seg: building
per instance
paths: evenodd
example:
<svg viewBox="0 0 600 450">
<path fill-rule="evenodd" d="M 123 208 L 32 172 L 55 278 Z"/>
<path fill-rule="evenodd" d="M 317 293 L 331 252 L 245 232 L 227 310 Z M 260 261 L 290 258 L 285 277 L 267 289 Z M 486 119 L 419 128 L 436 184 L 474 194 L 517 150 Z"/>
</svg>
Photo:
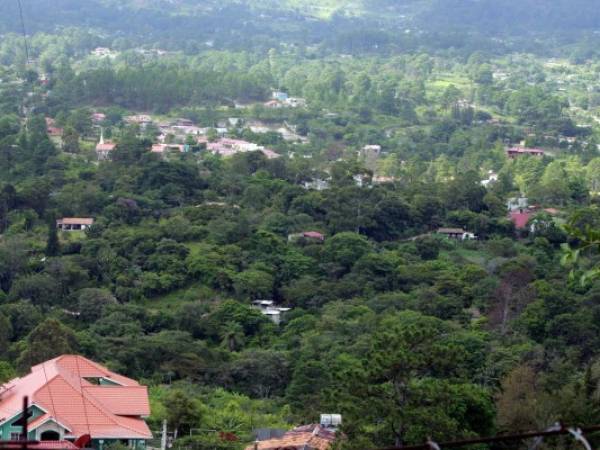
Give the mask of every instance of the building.
<svg viewBox="0 0 600 450">
<path fill-rule="evenodd" d="M 329 189 L 329 182 L 328 180 L 320 179 L 315 179 L 311 181 L 307 181 L 303 183 L 303 187 L 308 190 L 314 190 L 321 191 Z"/>
<path fill-rule="evenodd" d="M 545 153 L 544 150 L 537 148 L 530 148 L 519 146 L 514 146 L 516 147 L 507 148 L 506 151 L 508 158 L 514 159 L 520 156 L 527 155 L 538 157 L 543 157 Z"/>
<path fill-rule="evenodd" d="M 94 222 L 94 218 L 61 218 L 56 221 L 57 228 L 62 231 L 82 231 L 87 229 L 92 226 Z"/>
<path fill-rule="evenodd" d="M 186 151 L 186 145 L 180 144 L 162 144 L 153 144 L 151 148 L 151 152 L 163 155 L 170 151 L 182 153 Z"/>
<path fill-rule="evenodd" d="M 53 118 L 47 117 L 45 119 L 46 123 L 47 133 L 51 138 L 58 138 L 62 137 L 64 132 L 63 128 L 57 127 L 56 126 L 55 121 Z"/>
<path fill-rule="evenodd" d="M 324 242 L 325 237 L 322 233 L 315 231 L 304 231 L 304 232 L 289 234 L 288 237 L 288 242 L 312 241 L 317 242 Z"/>
<path fill-rule="evenodd" d="M 365 145 L 359 152 L 359 157 L 364 163 L 367 168 L 372 171 L 376 171 L 377 167 L 377 162 L 381 155 L 381 151 L 382 149 L 380 145 Z"/>
<path fill-rule="evenodd" d="M 372 181 L 373 184 L 380 184 L 393 183 L 397 181 L 397 178 L 392 176 L 373 176 Z"/>
<path fill-rule="evenodd" d="M 288 101 L 288 94 L 285 92 L 279 91 L 276 91 L 272 92 L 272 99 L 281 102 L 285 102 L 287 99 Z"/>
<path fill-rule="evenodd" d="M 132 115 L 124 117 L 124 121 L 127 123 L 132 124 L 137 124 L 143 126 L 149 124 L 153 122 L 152 117 L 148 115 L 141 114 L 139 115 Z"/>
<path fill-rule="evenodd" d="M 79 450 L 79 447 L 72 442 L 64 440 L 60 441 L 39 441 L 31 442 L 27 444 L 27 450 Z M 23 450 L 23 444 L 18 441 L 10 441 L 8 442 L 2 442 L 2 450 Z"/>
<path fill-rule="evenodd" d="M 174 120 L 174 125 L 178 126 L 182 126 L 184 127 L 189 126 L 193 126 L 194 124 L 195 123 L 191 120 L 186 118 L 178 118 Z"/>
<path fill-rule="evenodd" d="M 473 240 L 477 238 L 477 237 L 474 233 L 465 231 L 461 228 L 440 228 L 437 230 L 437 234 L 443 235 L 451 239 L 462 240 Z"/>
<path fill-rule="evenodd" d="M 509 218 L 514 225 L 517 230 L 524 230 L 528 228 L 528 224 L 530 220 L 533 216 L 533 211 L 529 209 L 520 209 L 516 211 L 510 211 Z"/>
<path fill-rule="evenodd" d="M 105 142 L 101 142 L 96 145 L 96 151 L 97 157 L 99 161 L 106 160 L 110 159 L 111 152 L 116 149 L 116 144 L 109 141 Z"/>
<path fill-rule="evenodd" d="M 109 58 L 114 58 L 119 54 L 109 48 L 102 47 L 98 47 L 91 51 L 91 55 L 95 57 L 102 58 L 108 57 Z"/>
<path fill-rule="evenodd" d="M 362 156 L 366 158 L 370 156 L 379 157 L 381 153 L 382 147 L 379 145 L 365 145 L 362 149 L 362 153 L 361 151 Z"/>
<path fill-rule="evenodd" d="M 480 182 L 482 186 L 487 187 L 497 182 L 499 178 L 498 174 L 491 170 L 489 171 L 488 172 L 488 178 Z"/>
<path fill-rule="evenodd" d="M 527 209 L 529 206 L 528 202 L 528 198 L 524 197 L 516 197 L 508 199 L 507 204 L 507 209 L 509 212 L 523 210 L 523 209 Z"/>
<path fill-rule="evenodd" d="M 217 141 L 207 144 L 207 150 L 214 154 L 220 155 L 224 157 L 228 157 L 240 153 L 259 151 L 263 153 L 263 155 L 269 159 L 274 159 L 281 156 L 277 153 L 262 146 L 242 140 L 226 138 L 222 138 Z"/>
<path fill-rule="evenodd" d="M 268 439 L 261 440 L 261 433 L 257 433 L 257 439 L 255 443 L 247 447 L 246 450 L 329 450 L 333 445 L 338 437 L 338 429 L 342 422 L 342 417 L 338 414 L 321 414 L 321 424 L 315 424 L 300 426 L 282 434 L 275 430 L 271 430 L 267 433 Z"/>
<path fill-rule="evenodd" d="M 106 119 L 106 114 L 97 112 L 93 113 L 92 112 L 91 118 L 93 123 L 97 125 L 103 123 Z"/>
<path fill-rule="evenodd" d="M 29 374 L 12 380 L 0 387 L 0 440 L 16 440 L 22 432 L 21 422 L 23 399 L 27 395 L 29 399 L 28 439 L 33 440 L 57 442 L 51 448 L 58 450 L 71 450 L 63 441 L 77 442 L 79 447 L 89 447 L 100 450 L 114 443 L 121 443 L 137 450 L 145 449 L 146 440 L 153 437 L 144 419 L 150 415 L 150 409 L 147 388 L 130 379 L 112 372 L 104 367 L 81 356 L 73 355 L 64 355 L 32 367 Z"/>
<path fill-rule="evenodd" d="M 105 142 L 103 134 L 103 130 L 101 130 L 101 134 L 99 143 L 97 144 L 95 149 L 97 156 L 98 160 L 101 161 L 110 159 L 111 152 L 115 150 L 116 145 L 110 141 Z"/>
<path fill-rule="evenodd" d="M 276 100 L 271 100 L 269 101 L 264 103 L 264 107 L 271 109 L 279 109 L 283 107 L 283 105 L 280 101 Z"/>
<path fill-rule="evenodd" d="M 277 307 L 273 300 L 257 300 L 253 302 L 253 306 L 257 309 L 259 309 L 263 315 L 267 316 L 272 322 L 276 324 L 280 324 L 283 314 L 291 310 L 291 308 Z"/>
<path fill-rule="evenodd" d="M 307 102 L 304 98 L 290 97 L 283 101 L 285 105 L 294 108 L 304 108 L 307 106 Z"/>
</svg>

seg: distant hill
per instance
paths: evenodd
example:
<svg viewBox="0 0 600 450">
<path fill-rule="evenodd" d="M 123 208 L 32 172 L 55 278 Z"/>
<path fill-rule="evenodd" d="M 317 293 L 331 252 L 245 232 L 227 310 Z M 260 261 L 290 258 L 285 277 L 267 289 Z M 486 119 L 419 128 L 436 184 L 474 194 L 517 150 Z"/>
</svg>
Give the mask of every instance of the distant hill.
<svg viewBox="0 0 600 450">
<path fill-rule="evenodd" d="M 431 29 L 468 29 L 488 33 L 507 35 L 514 33 L 554 33 L 558 31 L 576 34 L 581 31 L 588 30 L 600 30 L 600 8 L 597 0 L 432 0 L 428 6 L 426 11 L 419 16 L 420 23 L 424 26 Z"/>
<path fill-rule="evenodd" d="M 306 45 L 323 44 L 339 51 L 382 49 L 388 44 L 400 49 L 415 48 L 422 45 L 452 45 L 450 37 L 462 36 L 457 41 L 463 46 L 474 45 L 483 38 L 504 37 L 527 40 L 531 35 L 577 39 L 582 33 L 600 30 L 600 11 L 595 0 L 84 0 L 22 0 L 28 32 L 51 31 L 67 26 L 105 30 L 112 36 L 126 36 L 144 42 L 174 43 L 214 40 L 222 47 L 267 49 L 282 42 L 301 43 Z M 20 32 L 17 0 L 1 0 L 0 5 L 0 32 Z M 408 44 L 402 41 L 406 28 L 425 32 Z M 480 35 L 477 41 L 468 37 L 474 33 Z M 552 45 L 552 39 L 544 39 L 545 45 Z"/>
</svg>

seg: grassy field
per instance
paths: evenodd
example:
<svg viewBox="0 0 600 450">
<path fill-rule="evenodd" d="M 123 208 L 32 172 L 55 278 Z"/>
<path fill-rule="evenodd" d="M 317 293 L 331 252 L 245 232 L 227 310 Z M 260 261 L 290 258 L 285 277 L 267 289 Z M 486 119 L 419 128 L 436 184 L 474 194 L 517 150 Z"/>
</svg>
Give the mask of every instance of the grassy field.
<svg viewBox="0 0 600 450">
<path fill-rule="evenodd" d="M 146 299 L 138 303 L 138 304 L 151 311 L 157 312 L 176 309 L 180 307 L 184 304 L 206 299 L 211 296 L 212 292 L 207 288 L 198 283 L 199 284 L 193 284 L 169 293 L 165 295 Z"/>
<path fill-rule="evenodd" d="M 463 261 L 483 267 L 485 267 L 487 262 L 493 256 L 483 249 L 475 249 L 465 248 L 462 243 L 458 242 L 453 249 L 440 251 L 440 257 L 447 260 L 454 261 Z"/>
</svg>

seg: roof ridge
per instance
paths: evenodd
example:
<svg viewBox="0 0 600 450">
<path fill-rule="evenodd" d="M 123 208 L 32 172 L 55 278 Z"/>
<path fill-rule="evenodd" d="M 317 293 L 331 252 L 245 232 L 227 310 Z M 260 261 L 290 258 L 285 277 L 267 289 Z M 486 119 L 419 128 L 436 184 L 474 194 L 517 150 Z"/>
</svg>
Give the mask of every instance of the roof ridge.
<svg viewBox="0 0 600 450">
<path fill-rule="evenodd" d="M 85 389 L 83 385 L 81 385 L 81 390 L 79 390 L 83 402 L 87 401 L 95 408 L 106 418 L 111 421 L 113 425 L 128 429 L 136 433 L 141 434 L 139 431 L 131 427 L 121 423 L 115 418 L 119 417 L 118 415 L 113 413 L 99 400 Z M 72 380 L 68 380 L 63 377 L 67 383 L 73 387 L 77 390 L 78 386 L 73 386 Z M 90 385 L 85 387 L 92 387 L 95 385 Z"/>
</svg>

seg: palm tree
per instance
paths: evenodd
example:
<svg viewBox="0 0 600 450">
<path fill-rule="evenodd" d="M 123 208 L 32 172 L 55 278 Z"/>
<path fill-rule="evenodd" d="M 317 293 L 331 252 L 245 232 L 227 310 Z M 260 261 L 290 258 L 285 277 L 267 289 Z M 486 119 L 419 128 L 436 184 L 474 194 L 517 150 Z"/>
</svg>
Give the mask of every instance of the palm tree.
<svg viewBox="0 0 600 450">
<path fill-rule="evenodd" d="M 221 339 L 222 345 L 226 347 L 231 353 L 239 349 L 243 344 L 245 336 L 243 328 L 239 323 L 235 322 L 228 322 L 224 327 L 221 332 Z"/>
</svg>

